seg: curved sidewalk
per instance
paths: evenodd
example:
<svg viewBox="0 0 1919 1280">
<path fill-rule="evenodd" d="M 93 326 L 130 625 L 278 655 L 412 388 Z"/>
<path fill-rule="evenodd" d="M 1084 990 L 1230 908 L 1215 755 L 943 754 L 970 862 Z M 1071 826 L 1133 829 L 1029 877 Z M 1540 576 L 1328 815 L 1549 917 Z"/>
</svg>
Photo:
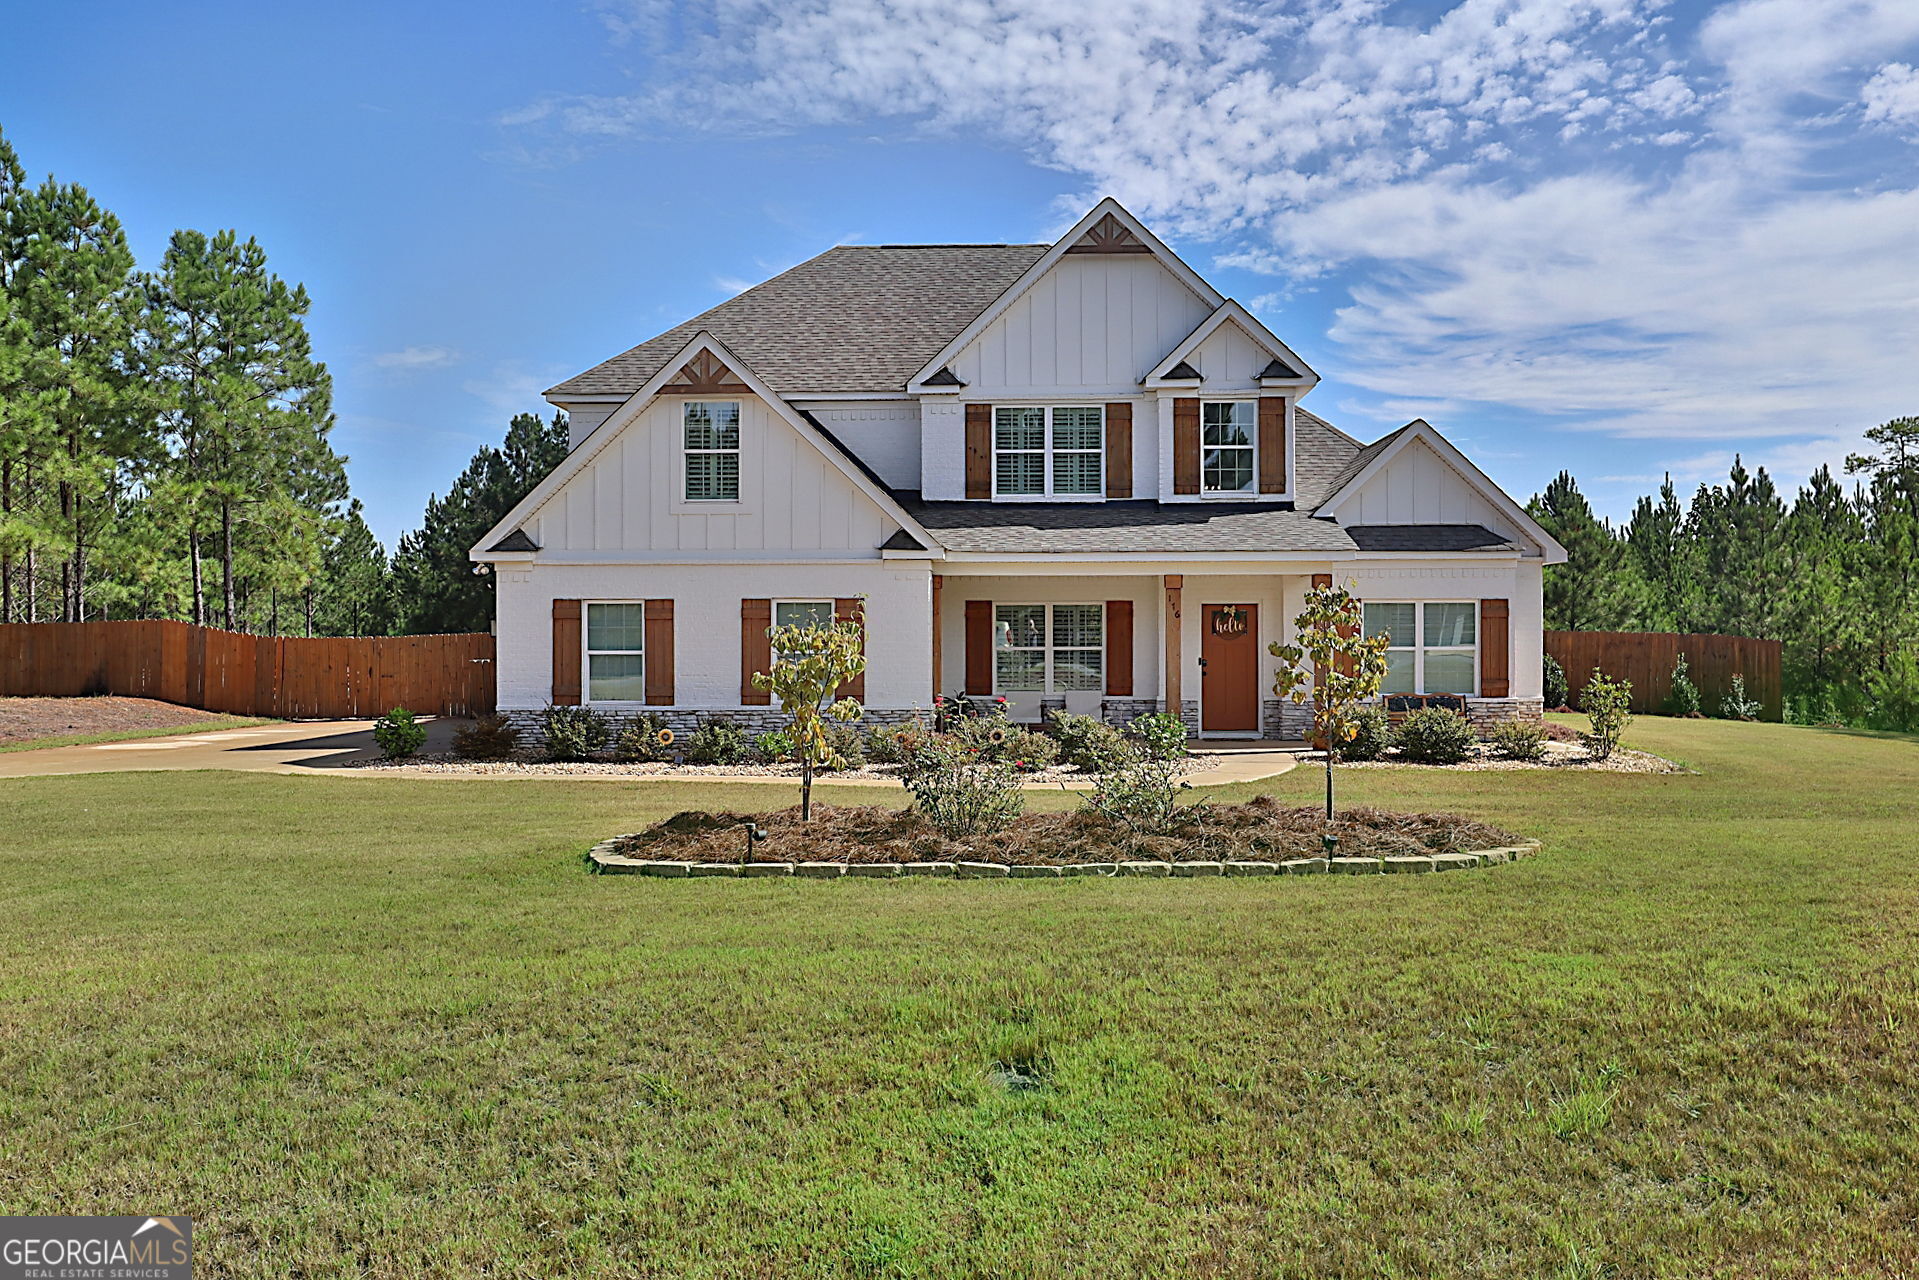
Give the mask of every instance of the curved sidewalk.
<svg viewBox="0 0 1919 1280">
<path fill-rule="evenodd" d="M 392 778 L 398 776 L 502 781 L 735 782 L 796 785 L 791 775 L 753 774 L 679 776 L 619 773 L 518 775 L 369 771 L 354 767 L 380 758 L 372 739 L 371 720 L 291 723 L 103 743 L 0 753 L 0 778 L 139 771 L 226 770 L 313 776 Z M 1194 744 L 1194 769 L 1186 778 L 1196 787 L 1262 780 L 1293 769 L 1303 744 L 1207 741 Z M 460 721 L 429 721 L 427 751 L 445 751 Z M 898 787 L 897 780 L 825 778 L 816 779 L 823 786 Z M 1027 783 L 1034 790 L 1085 790 L 1094 785 L 1088 779 Z"/>
</svg>

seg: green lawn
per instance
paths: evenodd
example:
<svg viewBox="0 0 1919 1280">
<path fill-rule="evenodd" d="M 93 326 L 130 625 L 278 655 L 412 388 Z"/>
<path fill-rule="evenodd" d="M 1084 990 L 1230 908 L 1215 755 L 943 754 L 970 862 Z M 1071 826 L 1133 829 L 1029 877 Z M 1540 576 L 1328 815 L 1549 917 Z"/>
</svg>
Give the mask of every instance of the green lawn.
<svg viewBox="0 0 1919 1280">
<path fill-rule="evenodd" d="M 667 881 L 582 874 L 585 846 L 681 807 L 785 803 L 775 788 L 153 774 L 0 781 L 0 1209 L 10 1213 L 192 1213 L 206 1276 L 1612 1276 L 1911 1275 L 1919 1261 L 1919 740 L 1761 725 L 1640 720 L 1628 741 L 1687 760 L 1698 775 L 1350 772 L 1345 799 L 1479 814 L 1547 842 L 1530 863 L 1433 877 L 979 882 Z M 1304 768 L 1265 787 L 1310 804 L 1320 777 Z M 1039 1076 L 1044 1087 L 1010 1092 L 995 1064 Z"/>
</svg>

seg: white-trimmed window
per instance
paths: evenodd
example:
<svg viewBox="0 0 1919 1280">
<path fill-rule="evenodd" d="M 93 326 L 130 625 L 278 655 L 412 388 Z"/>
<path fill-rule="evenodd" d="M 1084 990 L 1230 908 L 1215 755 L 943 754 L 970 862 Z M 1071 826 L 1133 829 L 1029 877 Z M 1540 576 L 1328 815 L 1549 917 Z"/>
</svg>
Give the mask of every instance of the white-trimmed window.
<svg viewBox="0 0 1919 1280">
<path fill-rule="evenodd" d="M 687 401 L 683 407 L 684 495 L 687 501 L 738 501 L 740 470 L 740 401 Z"/>
<path fill-rule="evenodd" d="M 1058 693 L 1104 689 L 1103 604 L 996 604 L 994 638 L 996 692 Z"/>
<path fill-rule="evenodd" d="M 1104 410 L 1101 405 L 1072 406 L 994 406 L 994 492 L 999 497 L 1098 496 L 1104 492 Z"/>
<path fill-rule="evenodd" d="M 800 626 L 831 627 L 835 620 L 835 606 L 833 600 L 774 600 L 772 622 L 775 629 L 788 626 Z M 773 657 L 776 664 L 782 657 L 776 650 Z"/>
<path fill-rule="evenodd" d="M 1401 602 L 1366 601 L 1363 605 L 1365 635 L 1389 635 L 1388 672 L 1381 691 L 1386 694 L 1454 694 L 1470 696 L 1477 693 L 1477 603 L 1469 601 Z"/>
<path fill-rule="evenodd" d="M 588 702 L 643 702 L 645 697 L 644 674 L 644 602 L 588 602 L 585 606 L 586 685 Z"/>
<path fill-rule="evenodd" d="M 1206 493 L 1252 493 L 1256 484 L 1256 402 L 1250 400 L 1201 402 L 1202 491 Z"/>
</svg>

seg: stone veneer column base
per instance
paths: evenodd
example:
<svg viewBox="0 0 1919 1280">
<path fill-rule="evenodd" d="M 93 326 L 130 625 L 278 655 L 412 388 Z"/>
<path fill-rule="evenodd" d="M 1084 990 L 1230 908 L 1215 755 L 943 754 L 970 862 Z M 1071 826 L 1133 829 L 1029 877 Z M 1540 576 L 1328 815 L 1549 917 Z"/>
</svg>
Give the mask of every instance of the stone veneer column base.
<svg viewBox="0 0 1919 1280">
<path fill-rule="evenodd" d="M 1543 718 L 1543 700 L 1538 698 L 1524 699 L 1486 699 L 1468 698 L 1466 705 L 1467 717 L 1480 737 L 1487 737 L 1499 723 L 1509 720 L 1537 722 Z M 1313 708 L 1311 703 L 1295 704 L 1288 700 L 1267 699 L 1263 705 L 1262 728 L 1268 737 L 1287 740 L 1307 739 L 1312 731 Z"/>
<path fill-rule="evenodd" d="M 689 735 L 709 720 L 727 720 L 751 735 L 787 728 L 789 719 L 778 707 L 765 707 L 704 709 L 673 707 L 654 707 L 614 710 L 596 709 L 616 731 L 643 715 L 658 715 L 679 738 Z M 905 709 L 868 708 L 859 726 L 867 730 L 915 721 L 931 726 L 931 710 L 917 708 Z M 543 733 L 543 710 L 509 709 L 499 712 L 530 741 L 537 742 Z"/>
</svg>

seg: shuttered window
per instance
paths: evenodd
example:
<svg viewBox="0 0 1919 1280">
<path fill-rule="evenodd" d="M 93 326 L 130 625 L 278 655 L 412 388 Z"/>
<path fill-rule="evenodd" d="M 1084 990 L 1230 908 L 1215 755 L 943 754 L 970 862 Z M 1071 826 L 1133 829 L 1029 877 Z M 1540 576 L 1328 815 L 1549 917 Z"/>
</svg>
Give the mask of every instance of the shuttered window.
<svg viewBox="0 0 1919 1280">
<path fill-rule="evenodd" d="M 642 602 L 587 603 L 585 635 L 587 670 L 587 701 L 592 702 L 640 702 L 645 700 L 644 661 L 645 606 Z"/>
<path fill-rule="evenodd" d="M 1252 492 L 1255 485 L 1256 441 L 1256 403 L 1252 401 L 1204 402 L 1201 407 L 1202 487 L 1205 493 L 1229 493 Z"/>
<path fill-rule="evenodd" d="M 994 406 L 993 459 L 994 494 L 999 497 L 1099 496 L 1104 490 L 1105 419 L 1102 406 Z"/>
<path fill-rule="evenodd" d="M 685 497 L 687 501 L 737 501 L 739 496 L 740 462 L 740 401 L 689 401 L 684 406 Z"/>
<path fill-rule="evenodd" d="M 1071 691 L 1095 691 L 1104 689 L 1104 642 L 1103 605 L 1097 604 L 998 604 L 994 614 L 994 661 L 996 691 L 1057 693 Z"/>
<path fill-rule="evenodd" d="M 1365 635 L 1389 635 L 1388 672 L 1381 692 L 1388 694 L 1457 694 L 1471 696 L 1478 692 L 1477 674 L 1478 648 L 1477 605 L 1473 602 L 1367 602 L 1363 606 Z"/>
</svg>

